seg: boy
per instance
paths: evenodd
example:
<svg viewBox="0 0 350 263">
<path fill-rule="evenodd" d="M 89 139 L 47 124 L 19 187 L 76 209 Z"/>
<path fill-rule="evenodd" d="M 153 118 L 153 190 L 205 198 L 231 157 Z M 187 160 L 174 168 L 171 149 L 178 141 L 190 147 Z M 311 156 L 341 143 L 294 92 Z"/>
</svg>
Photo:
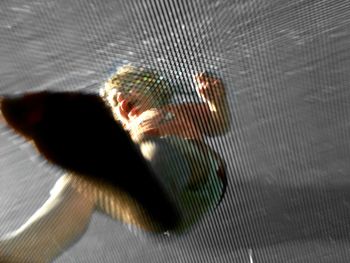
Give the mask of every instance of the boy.
<svg viewBox="0 0 350 263">
<path fill-rule="evenodd" d="M 170 104 L 171 94 L 171 89 L 167 81 L 154 71 L 128 65 L 122 67 L 106 82 L 105 87 L 101 92 L 102 97 L 110 107 L 116 120 L 128 131 L 132 139 L 136 143 L 145 159 L 149 162 L 162 186 L 174 201 L 183 218 L 178 230 L 182 230 L 194 223 L 209 209 L 216 206 L 220 200 L 224 192 L 226 184 L 224 172 L 224 165 L 220 157 L 202 142 L 204 136 L 214 136 L 222 134 L 229 129 L 229 110 L 224 86 L 220 80 L 203 73 L 194 76 L 197 94 L 203 99 L 205 103 Z M 51 191 L 51 196 L 41 208 L 19 229 L 0 241 L 0 259 L 6 262 L 20 262 L 24 261 L 41 262 L 49 262 L 62 252 L 62 248 L 69 245 L 84 233 L 94 209 L 98 208 L 115 218 L 148 230 L 152 230 L 134 217 L 127 206 L 120 209 L 124 204 L 117 201 L 118 206 L 103 198 L 103 191 L 83 180 L 77 180 L 71 173 L 61 177 Z M 116 170 L 118 170 L 118 160 L 116 160 Z"/>
</svg>

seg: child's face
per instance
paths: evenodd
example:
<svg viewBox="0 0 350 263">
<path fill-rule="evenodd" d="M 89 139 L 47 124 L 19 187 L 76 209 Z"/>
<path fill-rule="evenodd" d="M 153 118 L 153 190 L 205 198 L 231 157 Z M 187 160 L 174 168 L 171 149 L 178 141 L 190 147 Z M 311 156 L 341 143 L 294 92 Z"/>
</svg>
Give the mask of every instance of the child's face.
<svg viewBox="0 0 350 263">
<path fill-rule="evenodd" d="M 124 125 L 124 126 L 128 126 L 131 122 L 141 114 L 155 106 L 155 101 L 153 97 L 149 95 L 148 96 L 141 92 L 135 89 L 131 89 L 128 93 L 120 92 L 116 92 L 113 98 L 113 104 L 109 101 L 113 107 L 113 110 L 117 117 Z"/>
</svg>

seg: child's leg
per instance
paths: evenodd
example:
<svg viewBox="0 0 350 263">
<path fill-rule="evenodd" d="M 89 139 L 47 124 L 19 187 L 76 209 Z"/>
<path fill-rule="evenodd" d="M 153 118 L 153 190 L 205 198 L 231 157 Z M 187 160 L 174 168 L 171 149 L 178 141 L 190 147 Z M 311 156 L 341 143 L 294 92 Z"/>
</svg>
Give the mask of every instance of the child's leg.
<svg viewBox="0 0 350 263">
<path fill-rule="evenodd" d="M 54 187 L 51 191 L 51 196 L 35 213 L 29 220 L 17 230 L 0 239 L 0 262 L 50 262 L 57 256 L 64 251 L 64 249 L 78 239 L 84 233 L 89 222 L 95 205 L 74 189 L 71 187 L 70 176 L 66 175 L 59 179 Z"/>
</svg>

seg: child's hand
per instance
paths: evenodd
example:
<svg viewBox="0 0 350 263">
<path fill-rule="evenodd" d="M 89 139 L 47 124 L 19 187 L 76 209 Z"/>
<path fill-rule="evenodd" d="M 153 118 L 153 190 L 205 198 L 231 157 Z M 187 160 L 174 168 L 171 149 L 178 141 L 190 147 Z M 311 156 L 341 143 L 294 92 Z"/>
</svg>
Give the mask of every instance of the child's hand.
<svg viewBox="0 0 350 263">
<path fill-rule="evenodd" d="M 130 133 L 133 138 L 137 138 L 141 135 L 159 135 L 159 126 L 163 118 L 162 114 L 159 110 L 155 109 L 151 109 L 144 112 L 131 120 L 129 128 L 130 128 Z"/>
<path fill-rule="evenodd" d="M 196 85 L 196 90 L 198 94 L 204 101 L 209 102 L 217 102 L 221 100 L 221 99 L 225 94 L 225 90 L 224 86 L 222 82 L 219 78 L 212 76 L 205 72 L 201 72 L 203 73 L 195 74 L 194 78 Z"/>
<path fill-rule="evenodd" d="M 141 138 L 145 135 L 160 136 L 164 136 L 173 135 L 182 137 L 187 138 L 199 138 L 202 136 L 195 127 L 192 120 L 188 116 L 186 112 L 182 112 L 177 109 L 176 113 L 170 111 L 154 108 L 142 113 L 136 118 L 131 121 L 130 130 L 130 134 L 132 138 L 136 141 Z"/>
</svg>

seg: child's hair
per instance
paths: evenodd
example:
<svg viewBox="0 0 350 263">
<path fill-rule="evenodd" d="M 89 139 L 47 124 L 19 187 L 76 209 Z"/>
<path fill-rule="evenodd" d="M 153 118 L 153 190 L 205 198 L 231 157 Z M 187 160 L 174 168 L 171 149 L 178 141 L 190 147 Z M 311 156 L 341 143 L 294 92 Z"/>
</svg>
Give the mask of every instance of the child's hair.
<svg viewBox="0 0 350 263">
<path fill-rule="evenodd" d="M 110 103 L 116 100 L 114 97 L 118 91 L 125 93 L 129 93 L 133 89 L 137 89 L 137 91 L 141 92 L 146 96 L 153 100 L 154 100 L 154 107 L 162 106 L 168 104 L 172 96 L 172 90 L 170 85 L 168 81 L 163 77 L 153 70 L 140 67 L 136 67 L 129 64 L 121 67 L 114 73 L 111 76 L 105 83 L 104 88 L 101 89 L 100 94 L 104 99 Z"/>
</svg>

